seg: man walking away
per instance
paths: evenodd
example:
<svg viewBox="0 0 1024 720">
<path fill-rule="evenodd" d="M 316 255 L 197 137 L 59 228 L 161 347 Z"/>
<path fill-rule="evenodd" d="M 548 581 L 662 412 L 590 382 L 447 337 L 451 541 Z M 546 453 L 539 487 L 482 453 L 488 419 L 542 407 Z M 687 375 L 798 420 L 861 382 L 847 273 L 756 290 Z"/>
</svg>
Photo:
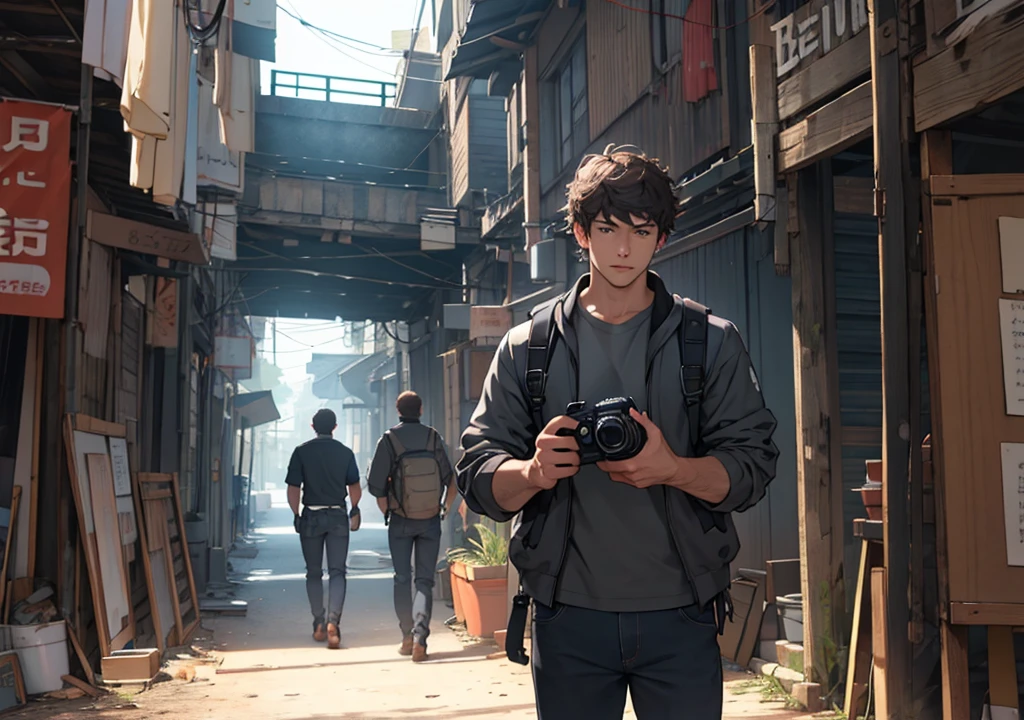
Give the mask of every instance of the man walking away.
<svg viewBox="0 0 1024 720">
<path fill-rule="evenodd" d="M 289 504 L 295 516 L 294 525 L 298 533 L 307 570 L 306 585 L 310 608 L 313 615 L 314 639 L 318 642 L 327 641 L 329 649 L 339 649 L 341 644 L 339 625 L 346 593 L 346 565 L 351 531 L 358 530 L 360 523 L 359 503 L 362 493 L 356 460 L 351 449 L 332 437 L 337 425 L 335 413 L 325 407 L 314 414 L 312 425 L 317 437 L 295 448 L 290 460 L 286 480 Z M 329 611 L 325 620 L 323 589 L 323 562 L 325 547 L 329 574 Z M 351 497 L 351 512 L 346 513 L 346 497 Z M 300 514 L 300 493 L 303 508 Z"/>
<path fill-rule="evenodd" d="M 426 660 L 435 570 L 440 548 L 441 522 L 457 496 L 455 477 L 440 435 L 434 428 L 421 424 L 422 400 L 415 392 L 407 391 L 399 396 L 396 403 L 400 423 L 386 432 L 378 443 L 368 478 L 368 491 L 375 497 L 389 527 L 389 544 L 395 571 L 394 602 L 403 639 L 399 652 L 417 662 Z M 414 593 L 412 563 L 415 552 Z"/>
</svg>

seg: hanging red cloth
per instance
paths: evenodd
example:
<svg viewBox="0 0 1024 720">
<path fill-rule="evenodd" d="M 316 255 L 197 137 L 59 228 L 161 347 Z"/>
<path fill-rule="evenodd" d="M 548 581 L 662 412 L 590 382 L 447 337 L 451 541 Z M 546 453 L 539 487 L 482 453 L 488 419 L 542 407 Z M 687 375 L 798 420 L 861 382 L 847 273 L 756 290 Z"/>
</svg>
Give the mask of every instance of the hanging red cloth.
<svg viewBox="0 0 1024 720">
<path fill-rule="evenodd" d="M 712 91 L 718 89 L 717 75 L 715 69 L 713 26 L 713 0 L 692 0 L 685 16 L 686 20 L 683 24 L 683 89 L 684 97 L 687 102 L 697 102 L 704 98 Z"/>
</svg>

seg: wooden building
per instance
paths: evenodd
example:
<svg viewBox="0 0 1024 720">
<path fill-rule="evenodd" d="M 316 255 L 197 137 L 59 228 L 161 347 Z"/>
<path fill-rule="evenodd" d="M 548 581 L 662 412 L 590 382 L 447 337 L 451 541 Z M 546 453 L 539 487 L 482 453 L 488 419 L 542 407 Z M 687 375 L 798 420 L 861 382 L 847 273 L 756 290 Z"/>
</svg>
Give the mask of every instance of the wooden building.
<svg viewBox="0 0 1024 720">
<path fill-rule="evenodd" d="M 875 717 L 980 718 L 982 703 L 1016 709 L 1023 602 L 1024 510 L 1012 461 L 1021 441 L 1015 403 L 1021 403 L 1012 324 L 1020 318 L 1016 219 L 1024 210 L 1024 157 L 1019 140 L 1024 76 L 1024 3 L 1014 0 L 735 0 L 639 2 L 477 2 L 459 41 L 443 59 L 444 77 L 486 78 L 490 94 L 505 98 L 508 115 L 509 193 L 486 208 L 484 239 L 525 244 L 540 293 L 506 302 L 512 308 L 563 288 L 581 271 L 559 226 L 564 187 L 584 152 L 601 152 L 608 143 L 636 145 L 669 165 L 685 204 L 671 241 L 654 263 L 675 291 L 697 298 L 737 323 L 749 346 L 769 403 L 779 418 L 780 471 L 764 503 L 736 519 L 744 546 L 737 567 L 763 570 L 768 561 L 800 557 L 804 614 L 803 672 L 818 694 L 856 718 L 870 705 Z M 859 493 L 869 461 L 882 461 L 882 520 L 871 521 Z"/>
</svg>

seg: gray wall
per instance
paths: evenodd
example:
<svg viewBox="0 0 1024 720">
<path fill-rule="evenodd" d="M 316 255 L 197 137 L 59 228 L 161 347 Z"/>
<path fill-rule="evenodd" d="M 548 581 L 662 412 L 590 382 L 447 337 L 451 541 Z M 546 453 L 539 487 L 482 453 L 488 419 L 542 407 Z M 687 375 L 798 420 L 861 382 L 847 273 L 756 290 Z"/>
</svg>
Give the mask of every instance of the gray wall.
<svg viewBox="0 0 1024 720">
<path fill-rule="evenodd" d="M 775 275 L 772 230 L 763 232 L 750 228 L 732 234 L 690 252 L 655 264 L 653 269 L 662 276 L 671 291 L 708 305 L 715 314 L 736 324 L 747 345 L 767 403 L 779 423 L 774 438 L 780 452 L 776 477 L 769 487 L 766 497 L 757 507 L 734 517 L 743 545 L 734 567 L 764 569 L 765 560 L 799 558 L 798 528 L 791 288 L 790 278 Z"/>
</svg>

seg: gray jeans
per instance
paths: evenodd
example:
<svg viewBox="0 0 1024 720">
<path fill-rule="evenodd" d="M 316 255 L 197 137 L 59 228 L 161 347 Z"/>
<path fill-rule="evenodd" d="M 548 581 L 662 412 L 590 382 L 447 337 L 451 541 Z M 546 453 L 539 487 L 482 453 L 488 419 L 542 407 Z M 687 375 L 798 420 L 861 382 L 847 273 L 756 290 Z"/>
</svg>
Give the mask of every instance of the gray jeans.
<svg viewBox="0 0 1024 720">
<path fill-rule="evenodd" d="M 395 571 L 394 580 L 394 605 L 403 637 L 413 635 L 418 642 L 424 644 L 429 634 L 436 566 L 440 549 L 441 531 L 440 516 L 423 520 L 412 520 L 392 514 L 389 525 L 389 544 Z M 415 565 L 413 569 L 413 557 L 415 553 Z"/>
<path fill-rule="evenodd" d="M 306 589 L 315 626 L 324 622 L 323 572 L 323 557 L 326 550 L 329 579 L 329 609 L 326 622 L 337 624 L 341 616 L 346 594 L 346 565 L 350 539 L 349 520 L 346 511 L 341 509 L 311 510 L 307 508 L 302 511 L 300 540 L 306 567 Z"/>
</svg>

